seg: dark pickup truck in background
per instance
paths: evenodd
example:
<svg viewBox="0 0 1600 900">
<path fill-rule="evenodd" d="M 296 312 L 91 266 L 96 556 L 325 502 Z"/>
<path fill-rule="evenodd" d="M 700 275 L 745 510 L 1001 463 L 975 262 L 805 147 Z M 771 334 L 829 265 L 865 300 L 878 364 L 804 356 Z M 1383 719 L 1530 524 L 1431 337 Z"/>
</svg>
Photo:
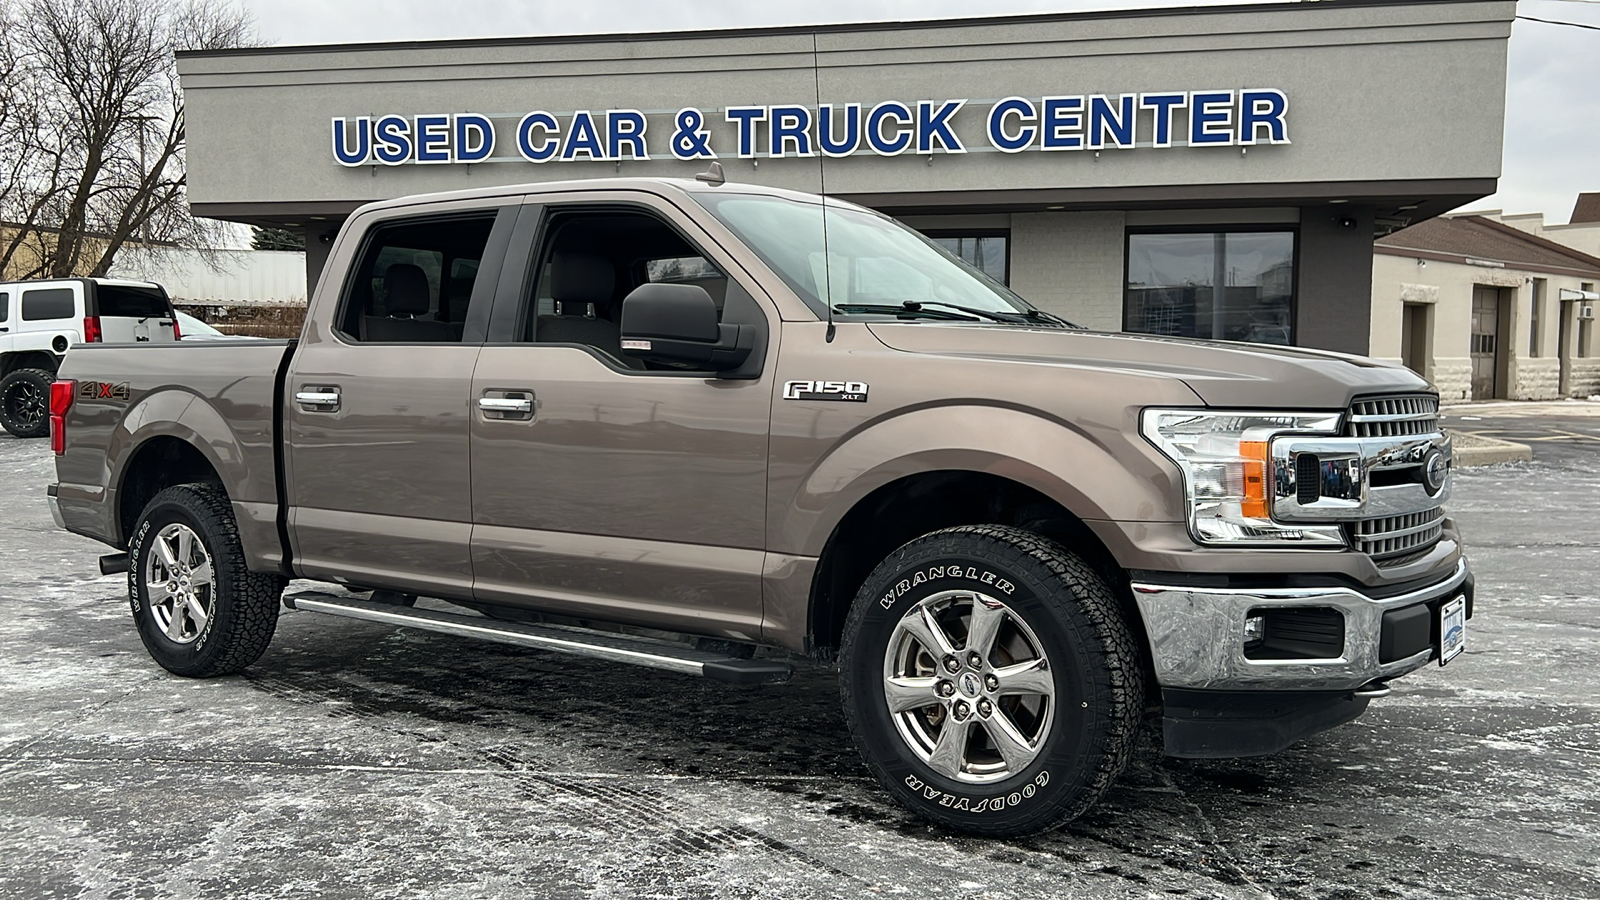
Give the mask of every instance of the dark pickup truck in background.
<svg viewBox="0 0 1600 900">
<path fill-rule="evenodd" d="M 1359 715 L 1392 679 L 1461 650 L 1473 581 L 1449 518 L 1450 449 L 1431 388 L 1405 368 L 1326 352 L 1084 331 L 1039 310 L 894 220 L 848 204 L 772 189 L 720 183 L 617 179 L 406 198 L 363 207 L 338 235 L 299 340 L 75 348 L 50 398 L 60 481 L 48 489 L 59 524 L 116 548 L 101 567 L 128 571 L 133 618 L 151 655 L 173 673 L 202 678 L 241 670 L 267 649 L 281 605 L 753 683 L 786 678 L 785 652 L 837 658 L 845 713 L 868 767 L 903 804 L 948 827 L 996 835 L 1041 830 L 1084 812 L 1123 770 L 1146 712 L 1158 709 L 1165 751 L 1182 757 L 1265 754 Z M 325 582 L 326 589 L 282 595 L 291 577 Z"/>
</svg>

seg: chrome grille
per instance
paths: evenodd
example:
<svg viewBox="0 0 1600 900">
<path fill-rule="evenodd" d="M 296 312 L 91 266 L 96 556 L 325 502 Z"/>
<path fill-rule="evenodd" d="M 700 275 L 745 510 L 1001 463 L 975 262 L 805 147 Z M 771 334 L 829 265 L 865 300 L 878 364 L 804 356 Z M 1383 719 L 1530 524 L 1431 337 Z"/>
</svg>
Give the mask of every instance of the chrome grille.
<svg viewBox="0 0 1600 900">
<path fill-rule="evenodd" d="M 1351 543 L 1360 551 L 1369 555 L 1380 564 L 1398 564 L 1407 560 L 1402 557 L 1413 556 L 1435 545 L 1441 539 L 1444 514 L 1442 509 L 1437 508 L 1414 513 L 1388 517 L 1359 520 L 1349 525 Z"/>
<path fill-rule="evenodd" d="M 1404 395 L 1398 396 L 1356 399 L 1351 406 L 1349 421 L 1349 437 L 1387 437 L 1429 434 L 1440 430 L 1438 398 L 1431 395 Z"/>
</svg>

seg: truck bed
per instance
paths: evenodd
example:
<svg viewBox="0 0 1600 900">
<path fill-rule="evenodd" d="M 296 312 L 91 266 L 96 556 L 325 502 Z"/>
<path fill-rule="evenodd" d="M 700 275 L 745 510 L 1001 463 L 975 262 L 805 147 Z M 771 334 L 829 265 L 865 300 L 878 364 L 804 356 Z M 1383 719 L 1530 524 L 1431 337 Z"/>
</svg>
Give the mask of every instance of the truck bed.
<svg viewBox="0 0 1600 900">
<path fill-rule="evenodd" d="M 194 453 L 176 446 L 179 440 L 197 449 L 228 488 L 247 553 L 259 562 L 281 562 L 282 549 L 277 522 L 280 377 L 294 341 L 242 339 L 235 341 L 79 345 L 70 350 L 57 377 L 75 381 L 74 401 L 66 417 L 66 448 L 58 463 L 57 499 L 64 525 L 70 530 L 124 548 L 128 540 L 125 530 L 144 502 L 122 476 L 137 453 Z"/>
</svg>

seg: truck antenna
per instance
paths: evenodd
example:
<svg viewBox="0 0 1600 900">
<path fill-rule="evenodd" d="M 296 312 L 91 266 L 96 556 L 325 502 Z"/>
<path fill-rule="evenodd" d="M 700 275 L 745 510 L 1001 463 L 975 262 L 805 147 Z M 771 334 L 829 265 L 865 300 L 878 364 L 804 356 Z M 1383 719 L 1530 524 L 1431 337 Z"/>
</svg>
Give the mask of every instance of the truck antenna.
<svg viewBox="0 0 1600 900">
<path fill-rule="evenodd" d="M 822 198 L 821 211 L 820 215 L 822 226 L 826 321 L 825 343 L 830 343 L 835 339 L 834 307 L 831 291 L 831 264 L 827 234 L 827 199 L 825 165 L 826 153 L 818 153 L 819 176 L 819 192 Z M 817 113 L 813 120 L 817 122 L 820 137 L 820 112 L 822 104 L 820 92 L 820 67 L 816 32 L 814 30 L 812 35 L 813 49 L 813 67 L 814 87 L 817 106 Z"/>
<path fill-rule="evenodd" d="M 695 180 L 702 182 L 714 187 L 723 185 L 726 180 L 722 165 L 719 161 L 712 161 L 706 171 L 695 175 Z"/>
</svg>

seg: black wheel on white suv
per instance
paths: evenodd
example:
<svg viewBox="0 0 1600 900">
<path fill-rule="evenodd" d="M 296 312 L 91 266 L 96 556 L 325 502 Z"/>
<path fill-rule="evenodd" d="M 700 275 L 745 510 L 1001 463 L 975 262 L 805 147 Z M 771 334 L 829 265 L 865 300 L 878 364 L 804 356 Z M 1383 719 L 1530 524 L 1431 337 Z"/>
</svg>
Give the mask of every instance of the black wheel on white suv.
<svg viewBox="0 0 1600 900">
<path fill-rule="evenodd" d="M 266 649 L 274 634 L 285 578 L 248 571 L 231 506 L 220 487 L 210 484 L 186 484 L 163 489 L 147 504 L 134 527 L 130 544 L 128 584 L 131 610 L 140 636 L 150 655 L 167 670 L 181 676 L 203 678 L 235 673 L 252 664 Z"/>
<path fill-rule="evenodd" d="M 1131 755 L 1143 702 L 1142 671 L 1133 638 L 1108 585 L 1078 555 L 1034 533 L 1002 526 L 971 526 L 931 533 L 899 548 L 872 572 L 851 607 L 841 652 L 841 693 L 852 733 L 870 770 L 901 803 L 923 816 L 954 830 L 997 836 L 1025 834 L 1060 825 L 1089 809 L 1119 776 Z"/>
<path fill-rule="evenodd" d="M 49 436 L 49 402 L 53 373 L 43 369 L 27 368 L 13 371 L 0 380 L 0 426 L 17 438 L 33 438 Z"/>
</svg>

